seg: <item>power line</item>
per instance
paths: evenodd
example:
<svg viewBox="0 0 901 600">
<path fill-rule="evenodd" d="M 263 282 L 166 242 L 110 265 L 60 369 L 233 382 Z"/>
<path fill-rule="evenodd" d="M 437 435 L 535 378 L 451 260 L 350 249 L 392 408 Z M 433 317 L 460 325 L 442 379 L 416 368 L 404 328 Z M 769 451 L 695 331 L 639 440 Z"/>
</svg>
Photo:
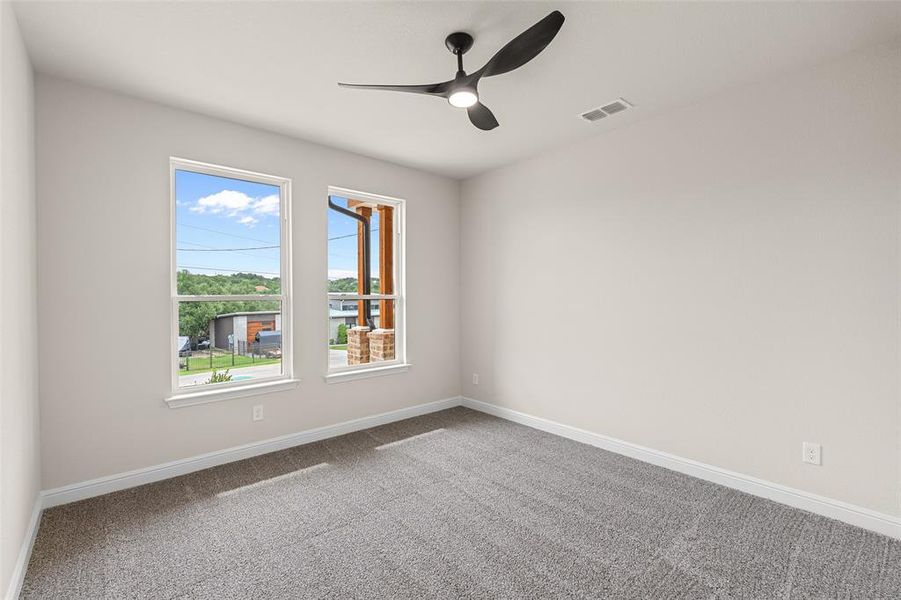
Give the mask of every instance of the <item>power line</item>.
<svg viewBox="0 0 901 600">
<path fill-rule="evenodd" d="M 242 269 L 232 269 L 222 268 L 204 267 L 183 265 L 179 265 L 178 269 L 191 269 L 211 271 L 224 271 L 238 273 L 242 273 L 266 275 L 280 276 L 280 273 L 259 271 Z"/>
<path fill-rule="evenodd" d="M 194 248 L 190 249 L 184 248 L 177 248 L 177 251 L 190 252 L 194 251 L 199 252 L 226 252 L 224 251 L 235 252 L 245 250 L 255 250 L 276 249 L 281 247 L 276 245 L 276 246 L 245 247 L 241 248 L 213 248 L 209 247 L 205 248 Z"/>
<path fill-rule="evenodd" d="M 257 261 L 264 261 L 280 265 L 280 257 L 262 256 L 242 251 L 235 254 L 251 257 Z M 208 249 L 212 249 L 215 247 L 186 240 L 181 240 L 179 244 L 186 244 Z M 181 248 L 182 251 L 189 250 Z"/>
<path fill-rule="evenodd" d="M 354 234 L 350 234 L 339 236 L 328 238 L 328 241 L 336 240 L 341 239 L 352 237 L 355 237 L 359 234 L 355 233 L 352 233 Z M 378 227 L 373 229 L 370 231 L 373 232 L 373 233 L 379 231 Z"/>
<path fill-rule="evenodd" d="M 271 243 L 271 240 L 264 240 L 247 236 L 243 236 L 203 227 L 180 223 L 178 226 L 191 228 L 236 238 L 265 243 Z M 327 238 L 330 241 L 352 237 L 356 237 L 358 233 L 350 234 Z M 373 228 L 370 232 L 378 232 L 380 228 Z M 243 248 L 246 249 L 258 249 L 256 248 Z M 190 244 L 192 242 L 182 242 Z M 191 244 L 193 245 L 201 245 L 199 244 Z M 280 246 L 273 246 L 276 248 Z"/>
<path fill-rule="evenodd" d="M 260 242 L 267 244 L 271 244 L 273 240 L 264 240 L 247 236 L 243 236 L 212 229 L 198 226 L 181 223 L 178 226 L 190 228 L 209 232 L 241 239 Z"/>
</svg>

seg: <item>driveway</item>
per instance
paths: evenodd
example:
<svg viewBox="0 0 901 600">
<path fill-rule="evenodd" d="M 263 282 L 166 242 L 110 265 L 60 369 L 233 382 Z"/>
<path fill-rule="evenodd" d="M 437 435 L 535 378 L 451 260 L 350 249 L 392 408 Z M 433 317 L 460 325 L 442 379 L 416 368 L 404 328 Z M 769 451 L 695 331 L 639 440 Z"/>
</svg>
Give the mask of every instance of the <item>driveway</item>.
<svg viewBox="0 0 901 600">
<path fill-rule="evenodd" d="M 230 368 L 229 372 L 232 376 L 234 380 L 247 380 L 260 378 L 277 376 L 281 374 L 281 364 L 279 363 L 265 365 L 244 367 Z M 203 384 L 210 378 L 211 372 L 205 372 L 201 373 L 193 374 L 179 376 L 179 385 L 182 387 Z"/>
<path fill-rule="evenodd" d="M 347 350 L 339 350 L 329 349 L 329 367 L 331 368 L 347 366 Z"/>
<path fill-rule="evenodd" d="M 268 365 L 230 368 L 229 371 L 234 380 L 245 380 L 276 376 L 281 375 L 281 365 L 277 363 Z M 211 374 L 210 372 L 202 372 L 195 374 L 191 374 L 179 376 L 179 385 L 182 387 L 203 384 L 208 380 Z M 347 354 L 346 350 L 335 350 L 329 349 L 329 367 L 331 368 L 347 366 Z"/>
</svg>

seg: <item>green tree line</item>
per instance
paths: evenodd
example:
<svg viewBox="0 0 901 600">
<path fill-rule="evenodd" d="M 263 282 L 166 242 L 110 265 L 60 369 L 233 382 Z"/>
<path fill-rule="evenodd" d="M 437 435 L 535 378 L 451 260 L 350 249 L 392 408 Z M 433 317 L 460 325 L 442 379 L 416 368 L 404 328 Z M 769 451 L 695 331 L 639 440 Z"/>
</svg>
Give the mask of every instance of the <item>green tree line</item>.
<svg viewBox="0 0 901 600">
<path fill-rule="evenodd" d="M 280 277 L 268 278 L 254 273 L 238 273 L 227 275 L 204 275 L 180 270 L 177 274 L 177 287 L 179 295 L 195 295 L 258 294 L 262 297 L 260 301 L 228 302 L 181 302 L 179 308 L 179 335 L 189 336 L 195 339 L 208 335 L 210 321 L 218 315 L 236 312 L 265 311 L 280 312 L 279 301 L 265 300 L 265 295 L 281 294 Z"/>
<path fill-rule="evenodd" d="M 243 273 L 208 275 L 193 273 L 184 270 L 177 273 L 177 287 L 179 295 L 220 295 L 257 294 L 261 296 L 260 301 L 230 302 L 181 302 L 179 309 L 179 334 L 195 339 L 208 335 L 210 321 L 219 315 L 236 312 L 267 311 L 280 312 L 279 301 L 265 300 L 265 295 L 281 294 L 281 283 L 279 277 L 267 277 L 251 273 Z M 357 293 L 357 279 L 352 277 L 328 280 L 328 292 Z M 379 278 L 371 278 L 371 293 L 380 293 Z"/>
<path fill-rule="evenodd" d="M 358 283 L 357 278 L 351 277 L 346 277 L 328 281 L 328 291 L 338 293 L 357 293 L 358 290 L 357 285 Z M 375 294 L 379 292 L 380 289 L 379 278 L 371 278 L 371 293 Z"/>
</svg>

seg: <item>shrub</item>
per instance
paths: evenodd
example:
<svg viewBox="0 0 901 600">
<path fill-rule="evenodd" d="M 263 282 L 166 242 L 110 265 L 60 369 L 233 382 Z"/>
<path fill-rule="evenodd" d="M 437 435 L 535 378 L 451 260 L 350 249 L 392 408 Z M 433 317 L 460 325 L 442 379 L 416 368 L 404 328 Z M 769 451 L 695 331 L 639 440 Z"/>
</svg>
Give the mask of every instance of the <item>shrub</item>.
<svg viewBox="0 0 901 600">
<path fill-rule="evenodd" d="M 347 344 L 347 328 L 346 324 L 339 324 L 337 331 L 337 337 L 336 342 L 338 345 Z"/>
<path fill-rule="evenodd" d="M 211 373 L 210 378 L 204 383 L 209 384 L 227 382 L 233 380 L 228 368 L 224 372 L 220 372 L 215 370 Z"/>
</svg>

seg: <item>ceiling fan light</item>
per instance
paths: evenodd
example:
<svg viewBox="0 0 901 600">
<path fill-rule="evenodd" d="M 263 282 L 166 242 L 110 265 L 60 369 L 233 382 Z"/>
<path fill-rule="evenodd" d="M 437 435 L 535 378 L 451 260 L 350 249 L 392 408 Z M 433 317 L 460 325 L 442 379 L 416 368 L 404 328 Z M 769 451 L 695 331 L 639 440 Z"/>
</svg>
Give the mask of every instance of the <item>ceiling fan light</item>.
<svg viewBox="0 0 901 600">
<path fill-rule="evenodd" d="M 452 106 L 460 108 L 469 108 L 478 102 L 478 97 L 474 90 L 466 88 L 462 88 L 452 92 L 448 99 L 449 102 Z"/>
</svg>

